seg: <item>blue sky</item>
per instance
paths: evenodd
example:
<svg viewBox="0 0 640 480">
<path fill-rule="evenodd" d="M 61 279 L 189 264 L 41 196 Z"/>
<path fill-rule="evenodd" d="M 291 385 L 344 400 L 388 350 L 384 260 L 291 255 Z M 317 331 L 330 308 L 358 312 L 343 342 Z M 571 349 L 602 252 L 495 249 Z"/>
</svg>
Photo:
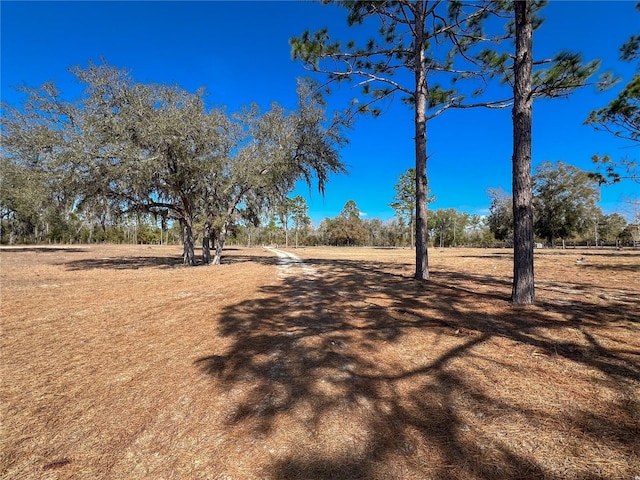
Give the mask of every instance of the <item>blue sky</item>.
<svg viewBox="0 0 640 480">
<path fill-rule="evenodd" d="M 211 105 L 225 105 L 230 112 L 255 101 L 266 109 L 273 100 L 292 109 L 295 105 L 296 78 L 308 75 L 301 64 L 291 60 L 288 38 L 327 26 L 334 37 L 339 39 L 366 38 L 374 34 L 347 26 L 344 11 L 338 7 L 298 1 L 228 2 L 13 2 L 1 1 L 1 100 L 13 103 L 20 99 L 11 87 L 23 84 L 35 86 L 52 79 L 71 98 L 79 95 L 79 87 L 66 69 L 104 57 L 112 65 L 128 68 L 139 82 L 175 83 L 191 91 L 205 85 Z M 640 17 L 632 1 L 551 1 L 543 11 L 545 22 L 534 38 L 534 55 L 543 59 L 563 49 L 582 52 L 586 60 L 602 58 L 602 70 L 613 70 L 622 78 L 621 84 L 602 94 L 589 87 L 572 95 L 569 99 L 541 100 L 534 105 L 533 165 L 543 161 L 563 161 L 589 170 L 593 153 L 638 159 L 638 147 L 582 124 L 590 111 L 608 103 L 631 77 L 638 65 L 618 61 L 618 49 L 638 28 Z M 511 189 L 511 109 L 448 111 L 428 124 L 429 182 L 436 201 L 430 208 L 454 208 L 471 213 L 488 213 L 488 187 Z M 413 112 L 397 100 L 378 119 L 362 118 L 349 133 L 350 144 L 340 152 L 350 174 L 332 177 L 323 196 L 301 184 L 295 193 L 307 197 L 313 222 L 337 215 L 348 200 L 355 200 L 365 218 L 392 218 L 393 187 L 401 173 L 414 165 Z M 605 212 L 624 211 L 624 199 L 640 196 L 638 183 L 628 182 L 602 189 L 601 206 Z M 345 87 L 329 100 L 331 108 L 342 108 L 347 96 L 356 96 L 358 91 Z"/>
</svg>

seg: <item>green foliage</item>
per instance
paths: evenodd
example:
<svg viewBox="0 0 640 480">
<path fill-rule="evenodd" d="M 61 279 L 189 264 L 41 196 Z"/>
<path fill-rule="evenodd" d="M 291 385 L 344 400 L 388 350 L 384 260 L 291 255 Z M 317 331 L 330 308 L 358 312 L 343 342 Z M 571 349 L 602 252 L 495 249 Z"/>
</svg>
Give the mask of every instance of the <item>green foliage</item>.
<svg viewBox="0 0 640 480">
<path fill-rule="evenodd" d="M 220 254 L 227 233 L 233 230 L 233 222 L 243 217 L 252 222 L 266 205 L 289 194 L 298 179 L 304 178 L 309 185 L 315 178 L 322 193 L 331 174 L 345 172 L 337 151 L 344 143 L 343 129 L 349 126 L 342 116 L 327 119 L 324 102 L 315 85 L 306 81 L 300 81 L 298 109 L 289 113 L 275 103 L 266 113 L 252 105 L 230 118 L 222 109 L 206 109 L 203 90 L 193 93 L 176 86 L 137 83 L 127 72 L 108 65 L 90 63 L 87 68 L 73 67 L 72 72 L 85 87 L 84 95 L 75 103 L 64 100 L 53 84 L 46 84 L 39 88 L 24 88 L 25 100 L 19 108 L 2 104 L 2 167 L 7 172 L 0 188 L 3 228 L 11 228 L 11 242 L 29 235 L 37 241 L 43 239 L 42 232 L 65 241 L 82 238 L 93 239 L 98 224 L 105 239 L 110 224 L 121 221 L 125 215 L 151 216 L 166 229 L 168 222 L 181 228 L 185 264 L 194 264 L 195 226 L 203 229 L 202 240 L 217 239 Z M 156 232 L 152 229 L 136 231 L 136 241 L 156 241 Z"/>
<path fill-rule="evenodd" d="M 581 54 L 565 51 L 561 51 L 548 60 L 533 62 L 534 68 L 532 79 L 532 98 L 540 97 L 549 98 L 565 97 L 575 90 L 590 84 L 590 80 L 600 67 L 600 60 L 595 60 L 585 63 Z M 499 78 L 502 84 L 514 85 L 513 56 L 508 52 L 501 52 L 490 49 L 484 49 L 477 57 L 491 76 Z M 599 80 L 593 83 L 600 89 L 605 89 L 612 85 L 613 81 L 610 75 L 603 75 Z"/>
<path fill-rule="evenodd" d="M 640 50 L 640 35 L 633 35 L 620 49 L 621 54 L 620 58 L 627 61 L 630 61 L 638 59 Z"/>
<path fill-rule="evenodd" d="M 536 216 L 534 224 L 538 235 L 546 239 L 549 243 L 553 243 L 556 239 L 568 239 L 575 235 L 583 233 L 588 230 L 601 213 L 596 203 L 599 199 L 599 192 L 594 181 L 589 177 L 588 173 L 563 162 L 543 162 L 537 168 L 534 176 L 535 208 Z"/>
<path fill-rule="evenodd" d="M 640 183 L 640 175 L 638 172 L 638 165 L 636 161 L 625 158 L 615 163 L 608 155 L 601 156 L 593 155 L 592 160 L 596 166 L 596 172 L 589 172 L 589 176 L 601 185 L 618 183 L 626 179 L 629 179 Z"/>
<path fill-rule="evenodd" d="M 308 69 L 325 74 L 331 82 L 359 79 L 363 97 L 371 97 L 370 101 L 361 101 L 351 114 L 363 113 L 380 114 L 380 108 L 370 108 L 372 104 L 399 94 L 403 103 L 414 104 L 415 95 L 423 89 L 427 92 L 429 109 L 460 107 L 463 96 L 452 85 L 463 79 L 478 79 L 483 75 L 476 66 L 476 60 L 472 51 L 481 39 L 487 38 L 483 31 L 484 22 L 494 8 L 491 2 L 480 2 L 471 6 L 452 2 L 423 9 L 421 5 L 408 1 L 387 2 L 341 1 L 337 2 L 347 10 L 347 21 L 350 26 L 363 25 L 367 19 L 378 22 L 377 36 L 368 40 L 361 48 L 353 39 L 343 44 L 331 40 L 327 28 L 313 33 L 306 31 L 299 37 L 290 39 L 292 59 L 301 60 Z M 419 71 L 425 71 L 423 85 L 409 84 L 394 78 L 403 70 L 411 73 L 412 77 Z M 423 61 L 416 61 L 415 41 L 422 42 L 421 54 Z M 484 87 L 476 88 L 481 93 Z M 443 87 L 446 82 L 450 88 Z M 441 113 L 434 110 L 434 115 Z"/>
<path fill-rule="evenodd" d="M 635 142 L 640 141 L 640 74 L 636 73 L 630 81 L 608 105 L 590 113 L 584 124 L 591 125 L 597 130 L 605 131 L 617 137 Z M 595 155 L 592 159 L 598 166 L 597 170 L 591 174 L 601 185 L 616 183 L 624 179 L 631 179 L 640 183 L 636 162 L 626 159 L 614 163 L 608 155 L 601 157 Z M 636 61 L 640 56 L 640 35 L 633 35 L 620 49 L 620 59 L 626 61 Z M 636 9 L 640 12 L 640 1 L 636 5 Z"/>
<path fill-rule="evenodd" d="M 488 218 L 488 225 L 490 230 L 498 241 L 505 241 L 510 245 L 513 241 L 513 206 L 512 197 L 502 189 L 489 189 L 488 194 L 491 201 L 490 210 L 490 214 Z"/>
<path fill-rule="evenodd" d="M 285 246 L 288 247 L 289 243 L 288 233 L 290 229 L 290 223 L 292 223 L 296 236 L 296 246 L 298 246 L 299 235 L 302 230 L 310 225 L 311 221 L 307 214 L 308 207 L 304 198 L 299 195 L 293 198 L 286 197 L 277 202 L 275 209 L 275 213 L 285 233 Z"/>
<path fill-rule="evenodd" d="M 397 217 L 412 223 L 415 215 L 416 195 L 416 180 L 415 182 L 416 173 L 415 168 L 409 168 L 407 171 L 402 173 L 398 179 L 398 181 L 394 187 L 395 193 L 393 201 L 390 205 L 396 212 Z M 431 200 L 435 200 L 433 196 Z"/>
<path fill-rule="evenodd" d="M 292 211 L 292 219 L 296 237 L 295 241 L 296 247 L 298 246 L 300 234 L 311 225 L 311 220 L 308 214 L 308 206 L 303 196 L 298 195 L 293 198 Z"/>
<path fill-rule="evenodd" d="M 625 61 L 632 61 L 637 60 L 640 56 L 640 35 L 632 35 L 628 40 L 620 49 L 620 58 Z M 640 1 L 638 1 L 635 6 L 635 9 L 640 12 Z"/>
<path fill-rule="evenodd" d="M 408 223 L 412 230 L 411 235 L 413 245 L 413 230 L 415 223 L 416 201 L 416 168 L 410 168 L 401 174 L 394 186 L 395 193 L 392 204 L 388 204 L 395 210 L 397 218 Z M 437 199 L 432 195 L 427 187 L 427 196 L 426 201 L 427 205 L 434 202 Z"/>
<path fill-rule="evenodd" d="M 597 233 L 600 240 L 610 242 L 622 239 L 623 235 L 622 235 L 627 226 L 627 221 L 620 213 L 614 213 L 609 215 L 603 215 L 597 219 Z"/>
<path fill-rule="evenodd" d="M 345 205 L 339 215 L 333 219 L 327 219 L 325 225 L 327 239 L 330 244 L 335 245 L 353 246 L 358 245 L 362 245 L 366 242 L 367 236 L 367 232 L 360 217 L 360 213 L 355 201 L 349 200 Z"/>
<path fill-rule="evenodd" d="M 0 204 L 3 219 L 7 220 L 4 226 L 10 231 L 4 240 L 13 243 L 20 241 L 71 241 L 75 237 L 71 214 L 77 199 L 75 192 L 85 184 L 80 160 L 83 154 L 82 144 L 79 140 L 81 127 L 76 106 L 60 100 L 60 93 L 52 82 L 48 82 L 38 89 L 20 88 L 24 99 L 20 108 L 2 103 L 2 116 L 0 120 L 2 139 L 0 146 L 3 177 L 0 186 Z"/>
<path fill-rule="evenodd" d="M 429 233 L 433 245 L 440 247 L 448 247 L 461 245 L 465 243 L 466 239 L 466 231 L 470 218 L 469 214 L 457 211 L 456 209 L 450 208 L 448 209 L 437 209 L 429 216 Z"/>
<path fill-rule="evenodd" d="M 596 130 L 600 130 L 608 132 L 617 137 L 630 140 L 636 142 L 640 141 L 640 74 L 635 74 L 632 79 L 622 90 L 615 99 L 610 102 L 607 106 L 591 112 L 584 124 L 593 125 Z"/>
<path fill-rule="evenodd" d="M 503 106 L 500 101 L 470 104 L 465 97 L 481 95 L 489 85 L 484 81 L 487 71 L 476 57 L 479 43 L 489 38 L 483 30 L 485 21 L 496 5 L 491 1 L 471 3 L 463 2 L 366 1 L 349 0 L 337 2 L 347 10 L 347 21 L 350 26 L 377 27 L 375 36 L 359 47 L 355 41 L 348 41 L 344 46 L 339 42 L 332 42 L 326 29 L 311 34 L 307 31 L 297 38 L 290 38 L 292 59 L 301 60 L 307 69 L 325 75 L 328 84 L 357 80 L 363 99 L 353 99 L 346 113 L 348 119 L 360 114 L 379 115 L 382 111 L 379 105 L 396 97 L 416 109 L 415 131 L 417 184 L 416 193 L 417 216 L 415 220 L 416 230 L 416 279 L 428 279 L 426 185 L 427 142 L 425 122 L 452 108 L 467 108 L 473 106 Z M 477 80 L 464 92 L 464 80 Z"/>
<path fill-rule="evenodd" d="M 635 224 L 630 224 L 626 226 L 624 230 L 620 233 L 619 237 L 622 242 L 635 246 L 640 245 L 640 222 Z"/>
<path fill-rule="evenodd" d="M 573 91 L 578 88 L 585 86 L 589 80 L 599 68 L 601 62 L 597 60 L 592 61 L 585 64 L 581 54 L 563 51 L 553 56 L 551 60 L 551 67 L 536 70 L 533 75 L 533 88 L 532 93 L 534 97 L 544 97 L 551 98 L 568 96 Z M 608 83 L 608 79 L 604 78 L 600 88 L 604 88 Z"/>
</svg>

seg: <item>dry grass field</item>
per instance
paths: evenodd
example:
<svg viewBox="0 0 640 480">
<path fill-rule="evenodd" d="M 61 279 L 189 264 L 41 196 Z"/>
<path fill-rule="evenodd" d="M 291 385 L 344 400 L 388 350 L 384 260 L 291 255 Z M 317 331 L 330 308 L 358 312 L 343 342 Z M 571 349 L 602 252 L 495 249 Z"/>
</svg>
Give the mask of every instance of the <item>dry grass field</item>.
<svg viewBox="0 0 640 480">
<path fill-rule="evenodd" d="M 640 251 L 540 250 L 536 252 L 537 305 L 517 308 L 509 303 L 512 263 L 510 250 L 431 249 L 432 281 L 421 283 L 412 279 L 413 254 L 411 250 L 314 248 L 289 249 L 304 261 L 285 260 L 264 249 L 228 249 L 222 266 L 181 267 L 179 247 L 81 246 L 65 248 L 23 247 L 1 249 L 1 386 L 0 479 L 262 479 L 266 480 L 359 479 L 608 479 L 640 479 Z"/>
</svg>

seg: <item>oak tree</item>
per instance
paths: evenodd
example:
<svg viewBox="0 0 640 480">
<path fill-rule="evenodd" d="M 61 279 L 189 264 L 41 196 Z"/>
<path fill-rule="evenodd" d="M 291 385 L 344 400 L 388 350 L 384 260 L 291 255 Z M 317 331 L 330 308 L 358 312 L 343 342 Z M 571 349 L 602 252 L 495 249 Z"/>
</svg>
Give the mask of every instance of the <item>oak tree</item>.
<svg viewBox="0 0 640 480">
<path fill-rule="evenodd" d="M 541 237 L 545 238 L 550 245 L 557 239 L 565 240 L 575 235 L 584 233 L 590 230 L 595 220 L 602 214 L 596 204 L 600 197 L 598 188 L 594 180 L 589 177 L 588 172 L 581 170 L 577 167 L 560 162 L 553 163 L 546 161 L 537 166 L 533 179 L 535 187 L 535 209 L 536 213 L 535 224 L 536 233 Z"/>
<path fill-rule="evenodd" d="M 215 212 L 217 228 L 216 235 L 217 244 L 213 264 L 219 263 L 229 229 L 241 204 L 257 212 L 265 205 L 286 197 L 293 189 L 298 180 L 303 179 L 311 189 L 314 179 L 319 190 L 322 194 L 331 174 L 338 174 L 346 171 L 339 157 L 339 148 L 346 142 L 343 131 L 346 125 L 339 117 L 327 118 L 326 109 L 321 95 L 310 80 L 301 80 L 298 86 L 298 104 L 296 110 L 288 112 L 276 103 L 272 104 L 271 109 L 263 113 L 254 105 L 237 115 L 236 120 L 240 126 L 235 148 L 215 198 L 219 199 Z"/>
</svg>

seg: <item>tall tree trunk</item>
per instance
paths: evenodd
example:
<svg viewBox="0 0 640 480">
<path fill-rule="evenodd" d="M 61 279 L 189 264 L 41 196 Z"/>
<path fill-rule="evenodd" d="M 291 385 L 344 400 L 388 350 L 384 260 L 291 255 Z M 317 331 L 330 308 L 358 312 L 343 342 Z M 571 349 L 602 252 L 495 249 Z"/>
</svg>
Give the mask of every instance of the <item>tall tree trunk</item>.
<svg viewBox="0 0 640 480">
<path fill-rule="evenodd" d="M 210 247 L 211 243 L 210 244 L 211 236 L 211 225 L 212 223 L 210 219 L 207 219 L 204 225 L 203 231 L 202 248 L 202 256 L 204 264 L 208 264 L 211 263 L 211 251 Z"/>
<path fill-rule="evenodd" d="M 514 2 L 515 16 L 516 56 L 514 66 L 513 145 L 513 156 L 512 160 L 513 176 L 514 259 L 514 270 L 512 300 L 514 304 L 532 304 L 535 300 L 533 246 L 533 218 L 531 170 L 532 128 L 532 27 L 531 0 Z"/>
<path fill-rule="evenodd" d="M 412 216 L 410 220 L 410 244 L 411 248 L 415 248 L 415 230 L 414 226 L 415 222 L 413 216 Z"/>
<path fill-rule="evenodd" d="M 422 2 L 416 2 L 416 23 L 418 27 L 416 31 L 415 46 L 415 145 L 416 167 L 416 263 L 415 279 L 424 280 L 429 279 L 428 258 L 427 197 L 427 153 L 426 116 L 427 94 L 426 75 L 424 63 L 424 40 L 423 36 L 424 20 L 424 6 Z"/>
<path fill-rule="evenodd" d="M 216 250 L 215 255 L 212 262 L 215 265 L 220 265 L 221 261 L 222 252 L 226 241 L 226 237 L 228 229 L 229 221 L 225 220 L 216 241 Z"/>
<path fill-rule="evenodd" d="M 14 220 L 10 220 L 10 228 L 9 241 L 9 245 L 13 245 L 15 244 L 17 240 L 16 225 L 16 221 Z"/>
<path fill-rule="evenodd" d="M 181 221 L 183 233 L 183 264 L 186 265 L 191 266 L 195 265 L 194 243 L 193 230 L 193 226 L 192 224 L 193 220 L 190 216 L 186 215 Z"/>
</svg>

